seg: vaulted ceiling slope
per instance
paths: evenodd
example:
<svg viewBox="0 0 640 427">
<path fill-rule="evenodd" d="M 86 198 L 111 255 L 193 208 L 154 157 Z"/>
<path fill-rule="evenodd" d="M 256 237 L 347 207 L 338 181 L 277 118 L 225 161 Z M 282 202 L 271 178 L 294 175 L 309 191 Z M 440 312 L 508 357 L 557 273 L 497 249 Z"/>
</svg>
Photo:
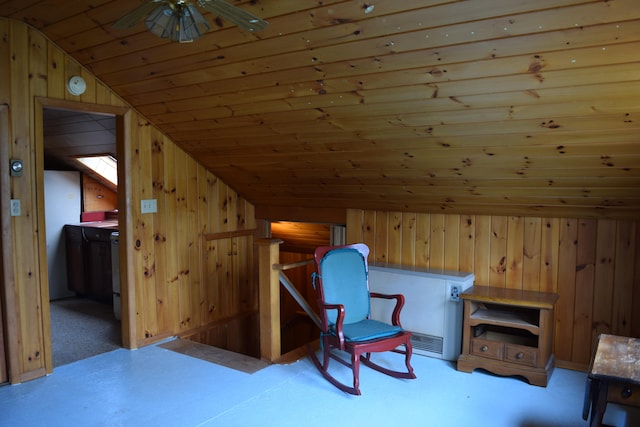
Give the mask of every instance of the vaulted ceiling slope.
<svg viewBox="0 0 640 427">
<path fill-rule="evenodd" d="M 108 85 L 193 156 L 259 208 L 351 208 L 461 213 L 593 217 L 637 217 L 640 211 L 640 8 L 639 0 L 359 0 L 279 0 L 227 1 L 269 21 L 267 30 L 249 34 L 209 13 L 203 13 L 213 28 L 194 44 L 172 43 L 148 33 L 142 23 L 129 30 L 114 30 L 110 25 L 144 0 L 0 0 L 0 14 L 35 26 Z"/>
</svg>

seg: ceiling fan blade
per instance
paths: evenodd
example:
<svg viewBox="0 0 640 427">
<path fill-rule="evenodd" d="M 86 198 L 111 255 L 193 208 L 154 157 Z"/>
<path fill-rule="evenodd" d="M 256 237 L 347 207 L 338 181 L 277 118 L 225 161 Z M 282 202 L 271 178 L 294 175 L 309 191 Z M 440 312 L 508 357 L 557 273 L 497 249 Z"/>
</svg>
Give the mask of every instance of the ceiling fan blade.
<svg viewBox="0 0 640 427">
<path fill-rule="evenodd" d="M 208 11 L 219 16 L 224 19 L 229 21 L 243 29 L 253 32 L 264 30 L 267 26 L 268 22 L 238 7 L 232 5 L 222 0 L 198 0 L 199 5 Z"/>
<path fill-rule="evenodd" d="M 112 25 L 112 28 L 117 29 L 126 29 L 130 28 L 134 26 L 153 10 L 159 6 L 159 3 L 167 3 L 163 0 L 152 0 L 140 6 L 121 18 Z"/>
</svg>

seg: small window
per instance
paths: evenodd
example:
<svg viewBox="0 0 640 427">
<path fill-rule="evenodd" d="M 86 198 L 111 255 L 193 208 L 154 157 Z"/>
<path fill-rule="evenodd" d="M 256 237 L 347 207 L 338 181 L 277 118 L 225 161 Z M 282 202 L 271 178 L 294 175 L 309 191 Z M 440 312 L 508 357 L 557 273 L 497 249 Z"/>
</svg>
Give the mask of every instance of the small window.
<svg viewBox="0 0 640 427">
<path fill-rule="evenodd" d="M 79 162 L 116 186 L 117 186 L 117 161 L 112 155 L 98 155 L 100 156 L 78 157 L 76 158 Z"/>
</svg>

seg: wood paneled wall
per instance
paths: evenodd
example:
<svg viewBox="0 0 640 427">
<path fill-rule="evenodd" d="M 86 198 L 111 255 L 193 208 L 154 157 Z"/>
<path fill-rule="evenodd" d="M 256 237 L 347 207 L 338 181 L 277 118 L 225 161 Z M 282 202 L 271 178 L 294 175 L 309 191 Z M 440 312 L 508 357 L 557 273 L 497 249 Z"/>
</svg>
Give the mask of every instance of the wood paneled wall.
<svg viewBox="0 0 640 427">
<path fill-rule="evenodd" d="M 316 247 L 328 245 L 330 242 L 331 228 L 330 224 L 322 223 L 310 223 L 281 221 L 279 222 L 271 222 L 271 237 L 283 240 L 280 250 L 281 253 L 286 252 L 309 254 L 311 258 Z M 280 261 L 283 263 L 289 262 L 287 261 Z"/>
<path fill-rule="evenodd" d="M 102 211 L 110 211 L 118 209 L 117 200 L 117 193 L 91 177 L 83 173 L 82 178 L 83 210 L 83 212 Z"/>
<path fill-rule="evenodd" d="M 199 323 L 205 326 L 192 333 L 181 334 L 181 338 L 186 338 L 206 344 L 255 357 L 259 357 L 258 283 L 255 277 L 254 242 L 253 235 L 256 230 L 245 230 L 244 232 L 218 233 L 209 233 L 203 236 L 204 251 L 202 259 L 204 277 L 202 290 L 198 296 L 200 303 L 200 313 L 203 318 Z"/>
<path fill-rule="evenodd" d="M 120 174 L 119 207 L 123 304 L 123 343 L 132 348 L 205 326 L 209 319 L 202 315 L 202 305 L 208 283 L 202 269 L 203 233 L 255 228 L 254 208 L 175 144 L 39 32 L 21 22 L 0 19 L 0 105 L 8 106 L 9 114 L 8 129 L 10 145 L 2 148 L 3 158 L 18 158 L 24 160 L 25 170 L 23 177 L 1 181 L 2 206 L 8 205 L 8 198 L 21 200 L 22 216 L 9 218 L 2 211 L 3 288 L 7 319 L 7 337 L 10 380 L 15 383 L 40 376 L 52 371 L 49 325 L 48 282 L 44 232 L 43 157 L 41 135 L 42 105 L 119 114 L 118 151 Z M 87 82 L 87 92 L 79 97 L 69 95 L 64 88 L 71 75 L 82 75 Z M 157 198 L 158 214 L 140 214 L 140 200 Z"/>
<path fill-rule="evenodd" d="M 554 292 L 561 295 L 556 309 L 554 351 L 560 365 L 583 369 L 587 367 L 596 335 L 603 332 L 629 336 L 640 337 L 640 221 L 631 221 L 475 215 L 424 214 L 420 213 L 349 210 L 347 216 L 347 242 L 363 241 L 371 247 L 370 260 L 413 266 L 471 272 L 475 273 L 475 284 L 519 289 Z"/>
<path fill-rule="evenodd" d="M 122 166 L 128 171 L 139 171 L 128 176 L 132 199 L 126 201 L 130 218 L 127 222 L 127 245 L 131 250 L 129 263 L 134 267 L 129 271 L 128 281 L 135 284 L 135 295 L 130 297 L 135 301 L 135 311 L 129 311 L 130 318 L 136 318 L 136 325 L 131 330 L 135 337 L 131 345 L 143 345 L 158 339 L 200 328 L 214 320 L 203 314 L 203 307 L 208 307 L 207 288 L 215 283 L 207 278 L 206 269 L 202 262 L 204 247 L 202 236 L 206 233 L 255 228 L 253 207 L 200 165 L 144 119 L 132 127 L 132 147 L 126 149 L 130 162 Z M 157 199 L 158 214 L 139 215 L 139 209 L 141 199 Z"/>
</svg>

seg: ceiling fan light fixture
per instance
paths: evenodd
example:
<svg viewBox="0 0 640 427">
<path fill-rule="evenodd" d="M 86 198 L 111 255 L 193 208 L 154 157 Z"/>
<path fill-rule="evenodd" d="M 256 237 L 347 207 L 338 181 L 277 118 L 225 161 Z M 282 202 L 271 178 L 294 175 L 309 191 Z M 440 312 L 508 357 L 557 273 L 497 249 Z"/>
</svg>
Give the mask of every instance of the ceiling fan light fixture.
<svg viewBox="0 0 640 427">
<path fill-rule="evenodd" d="M 145 25 L 150 32 L 159 37 L 166 38 L 169 36 L 172 27 L 175 20 L 175 7 L 171 4 L 162 4 L 151 12 L 145 20 Z"/>
<path fill-rule="evenodd" d="M 185 43 L 192 42 L 200 37 L 211 28 L 206 20 L 200 13 L 194 5 L 178 2 L 176 3 L 164 3 L 152 11 L 145 20 L 145 24 L 148 30 L 157 36 L 163 38 L 168 38 L 174 41 Z"/>
<path fill-rule="evenodd" d="M 120 30 L 131 28 L 143 19 L 149 31 L 159 37 L 181 42 L 191 42 L 197 39 L 210 29 L 210 25 L 192 2 L 203 8 L 208 12 L 228 21 L 244 30 L 252 32 L 262 31 L 268 26 L 268 22 L 246 11 L 223 0 L 148 0 L 118 20 L 111 26 L 115 29 Z"/>
</svg>

